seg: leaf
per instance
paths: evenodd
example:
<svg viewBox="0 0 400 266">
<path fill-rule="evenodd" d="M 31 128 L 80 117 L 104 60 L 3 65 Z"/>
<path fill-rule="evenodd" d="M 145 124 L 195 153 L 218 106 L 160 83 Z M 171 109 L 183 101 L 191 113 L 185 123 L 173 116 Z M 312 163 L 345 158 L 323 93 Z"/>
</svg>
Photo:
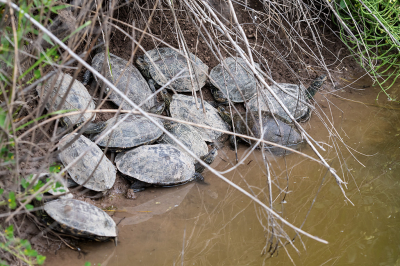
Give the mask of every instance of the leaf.
<svg viewBox="0 0 400 266">
<path fill-rule="evenodd" d="M 17 205 L 15 199 L 15 194 L 12 190 L 9 194 L 9 198 L 8 200 L 9 204 L 9 208 L 12 209 L 16 208 Z"/>
<path fill-rule="evenodd" d="M 35 197 L 37 199 L 35 200 L 41 201 L 43 197 L 43 196 L 44 195 L 40 194 Z"/>
<path fill-rule="evenodd" d="M 20 244 L 27 249 L 31 249 L 31 245 L 28 240 L 24 239 L 20 241 Z"/>
<path fill-rule="evenodd" d="M 38 255 L 36 256 L 37 264 L 42 265 L 44 262 L 46 258 L 47 257 L 42 255 Z"/>
<path fill-rule="evenodd" d="M 4 128 L 5 122 L 7 116 L 5 111 L 0 107 L 0 126 Z"/>
<path fill-rule="evenodd" d="M 34 206 L 30 204 L 26 204 L 26 206 L 25 206 L 27 210 L 31 210 L 35 207 Z"/>
<path fill-rule="evenodd" d="M 54 164 L 50 166 L 49 169 L 50 173 L 59 173 L 61 168 L 60 165 L 56 164 Z"/>
<path fill-rule="evenodd" d="M 24 179 L 22 179 L 21 182 L 22 187 L 25 189 L 29 186 L 30 183 L 26 180 Z"/>
<path fill-rule="evenodd" d="M 91 23 L 91 21 L 87 21 L 86 23 L 82 25 L 77 29 L 74 31 L 69 35 L 62 40 L 64 42 L 74 35 L 74 34 L 78 32 L 84 28 L 90 25 Z"/>
<path fill-rule="evenodd" d="M 26 249 L 24 252 L 27 256 L 34 257 L 38 256 L 38 252 L 35 250 L 30 249 Z"/>
<path fill-rule="evenodd" d="M 4 189 L 0 188 L 0 195 L 2 195 L 4 191 Z"/>
<path fill-rule="evenodd" d="M 50 38 L 47 34 L 43 34 L 43 36 L 42 36 L 45 41 L 52 45 L 54 45 L 54 44 Z"/>
<path fill-rule="evenodd" d="M 39 79 L 41 76 L 40 70 L 34 70 L 34 77 L 37 79 Z"/>
<path fill-rule="evenodd" d="M 85 262 L 85 265 L 83 266 L 91 266 L 91 263 L 89 262 Z"/>
<path fill-rule="evenodd" d="M 63 9 L 67 7 L 66 5 L 60 5 L 58 6 L 54 6 L 50 8 L 53 13 L 57 13 L 58 10 Z"/>
<path fill-rule="evenodd" d="M 14 231 L 13 225 L 11 225 L 5 230 L 6 236 L 6 238 L 9 239 L 13 239 L 14 237 L 13 233 Z"/>
</svg>

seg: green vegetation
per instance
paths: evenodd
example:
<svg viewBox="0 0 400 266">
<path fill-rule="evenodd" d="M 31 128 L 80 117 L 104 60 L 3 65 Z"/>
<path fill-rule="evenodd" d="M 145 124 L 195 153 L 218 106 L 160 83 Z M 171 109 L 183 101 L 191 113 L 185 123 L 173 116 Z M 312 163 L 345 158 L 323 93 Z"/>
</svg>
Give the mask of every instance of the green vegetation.
<svg viewBox="0 0 400 266">
<path fill-rule="evenodd" d="M 372 75 L 377 83 L 390 100 L 396 101 L 388 92 L 400 74 L 400 5 L 399 1 L 393 0 L 367 0 L 363 1 L 355 0 L 337 0 L 336 5 L 337 13 L 342 21 L 339 25 L 340 27 L 340 36 L 342 40 L 354 54 L 356 59 L 366 71 Z"/>
<path fill-rule="evenodd" d="M 36 250 L 32 249 L 31 245 L 28 240 L 21 239 L 14 236 L 14 228 L 12 224 L 3 232 L 1 229 L 0 234 L 0 239 L 2 239 L 2 242 L 0 242 L 0 249 L 1 249 L 11 254 L 27 265 L 41 265 L 45 262 L 46 257 L 39 254 Z M 6 266 L 10 265 L 4 261 L 0 260 L 0 266 Z"/>
</svg>

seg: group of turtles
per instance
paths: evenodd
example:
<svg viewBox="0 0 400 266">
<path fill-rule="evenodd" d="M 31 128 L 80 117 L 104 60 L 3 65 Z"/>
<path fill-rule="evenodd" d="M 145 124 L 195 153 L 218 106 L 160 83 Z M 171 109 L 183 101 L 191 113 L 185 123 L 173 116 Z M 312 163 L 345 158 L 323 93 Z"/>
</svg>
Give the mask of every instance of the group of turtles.
<svg viewBox="0 0 400 266">
<path fill-rule="evenodd" d="M 159 115 L 164 112 L 173 119 L 154 117 L 156 124 L 144 116 L 127 113 L 116 116 L 104 122 L 94 123 L 95 113 L 91 113 L 95 105 L 85 86 L 90 80 L 91 72 L 86 72 L 82 83 L 63 73 L 53 77 L 37 90 L 49 111 L 60 110 L 78 110 L 87 111 L 80 114 L 65 116 L 61 121 L 63 125 L 70 127 L 83 125 L 83 134 L 71 133 L 61 139 L 58 147 L 60 151 L 60 160 L 67 168 L 69 175 L 77 184 L 98 192 L 102 195 L 113 186 L 116 178 L 117 170 L 132 183 L 132 190 L 139 191 L 150 185 L 165 186 L 173 186 L 195 180 L 204 181 L 201 172 L 206 168 L 187 153 L 187 148 L 207 164 L 212 163 L 217 154 L 217 145 L 211 145 L 210 151 L 208 145 L 222 140 L 224 133 L 232 129 L 237 133 L 259 138 L 285 146 L 294 147 L 303 141 L 299 132 L 290 125 L 290 118 L 268 90 L 257 90 L 258 82 L 253 73 L 242 58 L 229 57 L 208 73 L 208 66 L 190 52 L 186 57 L 180 51 L 167 47 L 152 50 L 137 58 L 136 67 L 125 60 L 103 50 L 98 52 L 92 60 L 92 67 L 100 72 L 131 100 L 145 111 Z M 58 199 L 44 204 L 46 221 L 59 222 L 58 230 L 101 241 L 108 237 L 116 237 L 116 230 L 110 230 L 115 224 L 109 217 L 96 207 L 74 199 Z M 300 121 L 307 119 L 310 113 L 308 99 L 312 98 L 327 77 L 322 76 L 313 81 L 308 89 L 292 84 L 278 84 L 271 87 L 295 118 Z M 131 106 L 117 93 L 109 88 L 103 87 L 108 99 L 124 110 L 132 110 Z M 207 84 L 210 88 L 216 102 L 203 101 L 195 97 L 195 92 Z M 222 105 L 244 102 L 247 112 L 232 115 Z M 104 155 L 103 149 L 116 153 L 115 163 Z M 180 147 L 171 136 L 179 140 L 186 148 Z M 156 97 L 159 92 L 163 101 L 159 104 Z M 235 139 L 231 136 L 231 144 L 236 146 Z M 92 217 L 84 223 L 89 212 Z M 247 138 L 240 138 L 246 142 L 251 143 Z M 182 94 L 191 92 L 194 96 Z M 164 134 L 163 128 L 171 134 Z M 96 223 L 105 227 L 96 227 Z M 102 80 L 95 80 L 102 85 Z M 99 232 L 107 232 L 108 236 Z M 273 147 L 264 145 L 269 149 Z"/>
</svg>

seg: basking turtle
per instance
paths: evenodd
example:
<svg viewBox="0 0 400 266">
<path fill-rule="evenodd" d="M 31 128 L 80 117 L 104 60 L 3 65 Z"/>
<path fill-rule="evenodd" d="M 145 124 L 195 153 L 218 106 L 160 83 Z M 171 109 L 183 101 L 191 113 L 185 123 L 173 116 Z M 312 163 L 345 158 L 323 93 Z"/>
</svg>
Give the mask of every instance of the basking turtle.
<svg viewBox="0 0 400 266">
<path fill-rule="evenodd" d="M 301 85 L 300 88 L 297 84 L 279 83 L 279 85 L 282 89 L 275 85 L 275 84 L 271 86 L 271 90 L 273 90 L 285 105 L 293 116 L 298 121 L 307 121 L 310 115 L 310 107 L 305 102 L 310 99 L 312 99 L 318 90 L 323 84 L 326 79 L 326 75 L 323 75 L 318 77 L 313 81 L 308 89 Z M 290 118 L 284 110 L 268 90 L 263 90 L 259 98 L 256 96 L 249 100 L 246 104 L 247 110 L 254 111 L 258 111 L 258 107 L 260 103 L 261 111 L 268 111 L 279 116 L 288 122 L 292 122 Z M 261 102 L 257 101 L 261 99 Z"/>
<path fill-rule="evenodd" d="M 256 138 L 260 138 L 262 134 L 263 134 L 263 140 L 275 143 L 295 149 L 298 148 L 303 141 L 301 134 L 293 127 L 280 120 L 278 116 L 274 117 L 268 112 L 261 112 L 261 118 L 263 133 L 261 131 L 259 124 L 260 118 L 258 112 L 253 112 L 241 113 L 241 115 L 246 122 L 245 123 L 237 113 L 231 118 L 230 113 L 220 106 L 218 110 L 221 116 L 228 123 L 233 121 L 235 130 L 237 133 L 250 136 L 254 136 Z M 284 150 L 266 144 L 265 148 L 276 154 L 284 153 Z M 234 136 L 232 134 L 229 141 L 234 148 L 235 145 Z M 254 142 L 244 138 L 239 138 L 250 145 Z"/>
<path fill-rule="evenodd" d="M 173 81 L 169 86 L 179 92 L 191 92 L 194 84 L 194 90 L 197 91 L 205 85 L 207 78 L 208 70 L 208 66 L 203 63 L 198 57 L 189 52 L 190 61 L 185 57 L 183 52 L 178 52 L 174 49 L 167 47 L 163 47 L 148 51 L 142 56 L 137 57 L 136 64 L 143 75 L 148 79 L 153 79 L 158 86 L 162 86 L 177 75 L 182 69 L 187 68 L 181 75 L 184 78 L 179 78 Z M 190 73 L 192 74 L 193 80 L 193 85 L 190 77 Z M 191 72 L 188 69 L 188 63 L 190 64 Z"/>
<path fill-rule="evenodd" d="M 105 148 L 107 146 L 109 151 L 115 152 L 119 152 L 123 150 L 130 149 L 137 146 L 154 143 L 164 132 L 146 117 L 139 115 L 127 114 L 123 114 L 116 117 L 111 118 L 105 122 L 106 126 L 104 130 L 114 127 L 115 123 L 125 117 L 130 116 L 121 123 L 109 134 L 97 143 L 101 148 Z M 157 118 L 153 118 L 160 124 L 163 124 L 161 120 Z M 95 142 L 101 134 L 97 134 L 93 139 Z"/>
<path fill-rule="evenodd" d="M 59 110 L 79 110 L 83 111 L 85 110 L 90 111 L 96 108 L 91 96 L 83 84 L 68 74 L 61 73 L 57 76 L 53 76 L 42 86 L 37 86 L 37 92 L 40 98 L 45 99 L 49 93 L 48 99 L 46 101 L 45 106 L 48 111 L 51 112 Z M 89 113 L 84 113 L 75 115 L 65 116 L 61 119 L 61 123 L 65 126 L 69 127 L 82 124 L 90 119 L 91 121 L 95 119 L 95 114 Z M 64 101 L 61 100 L 65 97 Z"/>
<path fill-rule="evenodd" d="M 106 64 L 104 76 L 111 82 L 131 100 L 138 105 L 144 102 L 141 108 L 146 111 L 156 105 L 156 97 L 151 98 L 145 102 L 146 99 L 152 95 L 152 93 L 146 81 L 135 66 L 134 66 L 127 61 L 110 53 L 106 61 L 104 50 L 95 55 L 92 61 L 92 65 L 95 70 L 102 73 L 103 65 Z M 109 95 L 109 99 L 114 102 L 118 106 L 122 106 L 122 110 L 130 110 L 132 109 L 131 105 L 124 100 L 120 95 L 113 91 Z M 90 79 L 91 71 L 86 71 L 84 78 L 85 84 Z M 109 88 L 106 88 L 106 92 L 109 93 Z M 102 81 L 98 81 L 101 85 Z"/>
<path fill-rule="evenodd" d="M 111 217 L 106 213 L 100 209 L 88 203 L 73 199 L 59 199 L 45 203 L 43 207 L 44 211 L 40 213 L 41 218 L 53 229 L 60 232 L 72 235 L 76 237 L 90 239 L 98 241 L 104 241 L 113 237 L 116 242 L 117 234 L 117 226 Z"/>
<path fill-rule="evenodd" d="M 205 156 L 208 152 L 208 147 L 199 132 L 194 128 L 192 126 L 167 120 L 164 120 L 164 128 L 168 130 L 172 134 L 179 140 L 190 150 L 198 157 Z M 180 146 L 176 144 L 174 140 L 164 133 L 158 141 L 158 143 L 170 144 L 176 147 L 182 151 L 185 152 Z"/>
<path fill-rule="evenodd" d="M 245 60 L 239 57 L 229 57 L 224 60 L 224 64 L 220 64 L 213 68 L 210 73 L 210 80 L 213 87 L 210 89 L 215 100 L 223 104 L 228 104 L 227 96 L 229 96 L 230 101 L 237 103 L 245 102 L 254 96 L 257 91 L 257 82 L 251 69 L 246 65 Z M 225 66 L 226 65 L 229 71 L 228 72 Z"/>
<path fill-rule="evenodd" d="M 171 117 L 186 121 L 192 122 L 200 125 L 204 125 L 223 130 L 228 132 L 229 126 L 225 122 L 219 115 L 217 109 L 216 109 L 208 103 L 204 102 L 206 113 L 203 112 L 203 107 L 202 107 L 200 99 L 197 99 L 198 103 L 199 109 L 197 109 L 194 97 L 180 94 L 173 94 L 170 106 Z M 200 133 L 203 139 L 208 142 L 212 142 L 220 138 L 224 134 L 221 132 L 209 129 L 205 129 L 200 127 L 195 127 Z"/>
<path fill-rule="evenodd" d="M 71 178 L 77 183 L 89 189 L 100 192 L 104 192 L 112 187 L 116 178 L 116 169 L 109 159 L 105 156 L 99 147 L 87 138 L 81 135 L 74 142 L 70 143 L 77 134 L 75 133 L 64 136 L 60 141 L 58 149 L 61 150 L 59 157 L 64 166 L 68 165 L 73 161 L 81 154 L 89 149 L 91 150 L 87 153 L 71 167 L 67 170 Z M 99 162 L 101 158 L 101 162 Z"/>
<path fill-rule="evenodd" d="M 133 183 L 132 187 L 136 192 L 145 189 L 143 188 L 152 185 L 163 186 L 173 186 L 186 183 L 193 180 L 203 181 L 204 179 L 200 173 L 195 172 L 195 166 L 191 158 L 177 148 L 169 144 L 157 144 L 155 145 L 145 145 L 128 151 L 123 153 L 119 153 L 116 157 L 116 165 L 119 171 L 129 180 Z"/>
</svg>

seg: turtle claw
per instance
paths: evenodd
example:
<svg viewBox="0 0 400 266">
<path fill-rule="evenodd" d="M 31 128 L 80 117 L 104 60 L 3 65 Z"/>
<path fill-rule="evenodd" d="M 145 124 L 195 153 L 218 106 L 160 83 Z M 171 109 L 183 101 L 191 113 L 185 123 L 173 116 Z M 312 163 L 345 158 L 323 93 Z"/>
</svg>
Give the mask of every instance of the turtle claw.
<svg viewBox="0 0 400 266">
<path fill-rule="evenodd" d="M 206 183 L 204 178 L 201 174 L 196 172 L 193 177 L 196 182 L 203 185 L 208 185 L 210 184 Z"/>
</svg>

